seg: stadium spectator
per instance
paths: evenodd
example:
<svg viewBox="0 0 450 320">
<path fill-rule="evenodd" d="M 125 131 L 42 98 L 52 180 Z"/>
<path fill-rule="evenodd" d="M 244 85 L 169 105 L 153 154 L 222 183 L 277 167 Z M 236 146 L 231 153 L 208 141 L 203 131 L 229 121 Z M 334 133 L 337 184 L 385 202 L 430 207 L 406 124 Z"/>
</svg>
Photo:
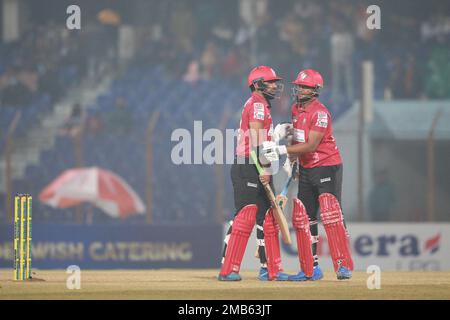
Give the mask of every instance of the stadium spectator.
<svg viewBox="0 0 450 320">
<path fill-rule="evenodd" d="M 1 96 L 1 101 L 3 105 L 12 106 L 23 106 L 31 101 L 31 92 L 27 87 L 20 79 L 19 74 L 16 69 L 9 68 L 1 78 L 0 80 Z"/>
<path fill-rule="evenodd" d="M 344 98 L 351 101 L 354 97 L 353 88 L 353 68 L 352 63 L 353 59 L 354 43 L 353 37 L 345 25 L 342 19 L 336 20 L 336 26 L 331 36 L 331 53 L 332 75 L 332 97 L 333 101 L 338 101 Z"/>
<path fill-rule="evenodd" d="M 183 79 L 184 81 L 192 84 L 196 84 L 200 79 L 201 78 L 200 73 L 200 68 L 199 63 L 197 60 L 193 60 L 188 66 L 187 70 L 183 77 Z"/>
<path fill-rule="evenodd" d="M 404 79 L 404 94 L 403 98 L 410 99 L 417 97 L 417 93 L 419 90 L 419 85 L 417 81 L 418 79 L 418 74 L 419 74 L 415 56 L 411 53 L 407 53 L 404 69 L 405 78 Z"/>
<path fill-rule="evenodd" d="M 425 72 L 430 76 L 424 78 L 426 82 L 425 84 L 427 96 L 431 98 L 443 99 L 450 98 L 450 45 L 445 43 L 443 39 L 439 39 L 437 44 L 433 47 L 430 58 L 428 62 L 427 69 L 429 71 Z"/>
<path fill-rule="evenodd" d="M 284 20 L 282 24 L 281 31 L 281 39 L 285 41 L 290 45 L 292 52 L 302 57 L 305 53 L 305 50 L 307 50 L 307 46 L 305 42 L 307 42 L 307 37 L 303 26 L 293 13 L 287 16 Z"/>
<path fill-rule="evenodd" d="M 445 38 L 449 39 L 450 35 L 450 17 L 444 16 L 442 12 L 440 12 L 435 16 L 434 16 L 429 20 L 422 22 L 421 27 L 421 35 L 422 41 L 426 42 L 431 40 L 435 40 L 440 38 L 444 39 Z"/>
<path fill-rule="evenodd" d="M 88 133 L 94 136 L 98 135 L 102 133 L 103 133 L 104 127 L 102 120 L 98 114 L 94 113 L 87 118 L 86 125 Z"/>
<path fill-rule="evenodd" d="M 128 103 L 124 97 L 117 97 L 115 104 L 115 109 L 111 112 L 109 114 L 106 119 L 108 131 L 117 134 L 128 134 L 133 127 L 133 119 L 129 109 L 128 108 Z"/>
<path fill-rule="evenodd" d="M 238 78 L 240 74 L 240 70 L 244 67 L 242 65 L 243 63 L 238 54 L 238 50 L 236 49 L 230 49 L 227 53 L 224 58 L 222 69 L 222 75 L 227 78 L 238 81 Z"/>
<path fill-rule="evenodd" d="M 242 46 L 248 44 L 248 43 L 254 34 L 256 30 L 256 29 L 252 28 L 244 19 L 240 19 L 239 24 L 239 26 L 235 35 L 234 43 L 238 46 Z"/>
<path fill-rule="evenodd" d="M 219 63 L 219 59 L 218 52 L 216 45 L 212 42 L 208 42 L 202 55 L 201 58 L 200 63 L 201 61 L 202 78 L 208 80 L 212 78 L 216 75 L 217 75 Z"/>
<path fill-rule="evenodd" d="M 70 137 L 75 137 L 82 133 L 84 125 L 85 117 L 85 115 L 81 106 L 78 102 L 73 107 L 70 115 L 60 130 L 60 134 L 63 135 L 72 136 Z"/>
<path fill-rule="evenodd" d="M 211 31 L 211 35 L 214 39 L 214 41 L 218 44 L 220 48 L 228 48 L 232 47 L 233 44 L 234 32 L 228 21 L 225 17 L 222 17 L 217 24 L 213 27 Z"/>
</svg>

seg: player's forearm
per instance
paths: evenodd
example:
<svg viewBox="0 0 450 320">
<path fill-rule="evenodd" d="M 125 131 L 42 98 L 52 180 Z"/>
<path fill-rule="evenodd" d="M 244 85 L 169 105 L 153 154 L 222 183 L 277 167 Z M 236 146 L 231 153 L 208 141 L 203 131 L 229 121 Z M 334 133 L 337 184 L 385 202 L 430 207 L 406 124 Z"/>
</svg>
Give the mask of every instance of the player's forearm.
<svg viewBox="0 0 450 320">
<path fill-rule="evenodd" d="M 263 137 L 256 134 L 251 136 L 251 147 L 254 149 L 258 148 L 264 141 Z"/>
<path fill-rule="evenodd" d="M 266 140 L 265 137 L 265 131 L 262 127 L 256 126 L 250 126 L 249 132 L 250 132 L 251 147 L 254 148 L 256 148 L 260 146 Z"/>
<path fill-rule="evenodd" d="M 287 151 L 289 155 L 297 155 L 316 151 L 318 145 L 312 143 L 306 142 L 308 143 L 299 144 L 288 146 L 287 147 Z"/>
</svg>

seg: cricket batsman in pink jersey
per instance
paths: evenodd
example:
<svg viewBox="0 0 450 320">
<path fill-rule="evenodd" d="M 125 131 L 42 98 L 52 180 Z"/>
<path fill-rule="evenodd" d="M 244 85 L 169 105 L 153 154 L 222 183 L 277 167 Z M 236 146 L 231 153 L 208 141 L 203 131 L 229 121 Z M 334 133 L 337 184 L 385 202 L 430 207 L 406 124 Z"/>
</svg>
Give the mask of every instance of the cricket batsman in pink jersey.
<svg viewBox="0 0 450 320">
<path fill-rule="evenodd" d="M 319 72 L 309 69 L 300 72 L 294 82 L 293 93 L 295 101 L 292 107 L 292 120 L 293 128 L 292 146 L 277 145 L 273 142 L 265 142 L 263 146 L 263 152 L 268 160 L 273 161 L 280 155 L 287 154 L 291 161 L 297 158 L 299 165 L 299 178 L 298 199 L 294 199 L 292 219 L 297 238 L 297 244 L 301 271 L 297 275 L 289 276 L 289 280 L 296 281 L 319 280 L 324 276 L 318 264 L 317 252 L 318 232 L 318 224 L 317 215 L 320 210 L 320 217 L 325 229 L 335 272 L 339 280 L 350 279 L 352 275 L 353 265 L 349 246 L 348 233 L 345 225 L 341 208 L 341 196 L 343 172 L 342 160 L 332 132 L 332 119 L 329 111 L 318 99 L 320 90 L 323 86 L 323 79 Z"/>
<path fill-rule="evenodd" d="M 270 183 L 273 190 L 272 178 L 270 174 L 264 174 L 260 176 L 250 156 L 253 149 L 258 155 L 264 141 L 272 141 L 274 130 L 270 111 L 271 107 L 271 101 L 281 90 L 281 86 L 277 83 L 281 80 L 272 68 L 265 66 L 260 66 L 253 69 L 248 76 L 248 85 L 251 91 L 251 96 L 244 105 L 242 112 L 234 164 L 231 168 L 231 176 L 234 192 L 235 216 L 225 238 L 221 269 L 218 277 L 219 281 L 241 281 L 240 267 L 249 237 L 255 225 L 258 248 L 258 254 L 261 264 L 258 279 L 264 281 L 269 280 L 288 281 L 288 275 L 282 272 L 279 238 L 279 228 L 274 219 L 270 202 L 267 196 L 263 185 Z M 270 161 L 261 166 L 270 167 Z"/>
</svg>

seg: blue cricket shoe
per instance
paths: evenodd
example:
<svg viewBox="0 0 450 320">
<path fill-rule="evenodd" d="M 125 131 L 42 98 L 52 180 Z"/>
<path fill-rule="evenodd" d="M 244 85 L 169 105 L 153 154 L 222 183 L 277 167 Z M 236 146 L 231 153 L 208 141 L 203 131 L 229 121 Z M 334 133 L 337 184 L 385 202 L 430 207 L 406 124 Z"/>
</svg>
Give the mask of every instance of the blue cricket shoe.
<svg viewBox="0 0 450 320">
<path fill-rule="evenodd" d="M 240 281 L 242 280 L 241 276 L 237 273 L 235 272 L 233 272 L 229 274 L 224 276 L 219 274 L 218 279 L 220 281 Z"/>
<path fill-rule="evenodd" d="M 268 269 L 263 267 L 262 267 L 259 272 L 258 279 L 262 281 L 269 281 Z M 275 279 L 273 280 L 278 281 L 287 281 L 289 276 L 288 274 L 282 272 L 278 272 Z"/>
<path fill-rule="evenodd" d="M 337 274 L 337 279 L 339 280 L 343 280 L 350 279 L 352 276 L 352 272 L 350 270 L 345 267 L 342 266 L 338 269 Z"/>
<path fill-rule="evenodd" d="M 319 280 L 323 278 L 323 274 L 322 271 L 318 265 L 313 268 L 313 273 L 312 277 L 306 277 L 303 271 L 301 271 L 296 275 L 289 276 L 288 280 L 291 281 L 315 281 Z"/>
</svg>

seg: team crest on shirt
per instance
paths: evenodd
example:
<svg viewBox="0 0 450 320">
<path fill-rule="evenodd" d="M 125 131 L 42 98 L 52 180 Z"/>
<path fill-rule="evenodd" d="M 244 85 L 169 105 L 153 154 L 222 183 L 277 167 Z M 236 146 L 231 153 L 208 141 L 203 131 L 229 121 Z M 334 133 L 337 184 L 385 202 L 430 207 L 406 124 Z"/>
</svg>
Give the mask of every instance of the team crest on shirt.
<svg viewBox="0 0 450 320">
<path fill-rule="evenodd" d="M 254 118 L 258 120 L 264 120 L 265 113 L 264 112 L 264 104 L 262 103 L 255 103 L 253 104 L 254 110 Z"/>
<path fill-rule="evenodd" d="M 319 110 L 316 126 L 318 127 L 327 128 L 328 124 L 328 116 L 326 112 L 320 111 Z"/>
</svg>

